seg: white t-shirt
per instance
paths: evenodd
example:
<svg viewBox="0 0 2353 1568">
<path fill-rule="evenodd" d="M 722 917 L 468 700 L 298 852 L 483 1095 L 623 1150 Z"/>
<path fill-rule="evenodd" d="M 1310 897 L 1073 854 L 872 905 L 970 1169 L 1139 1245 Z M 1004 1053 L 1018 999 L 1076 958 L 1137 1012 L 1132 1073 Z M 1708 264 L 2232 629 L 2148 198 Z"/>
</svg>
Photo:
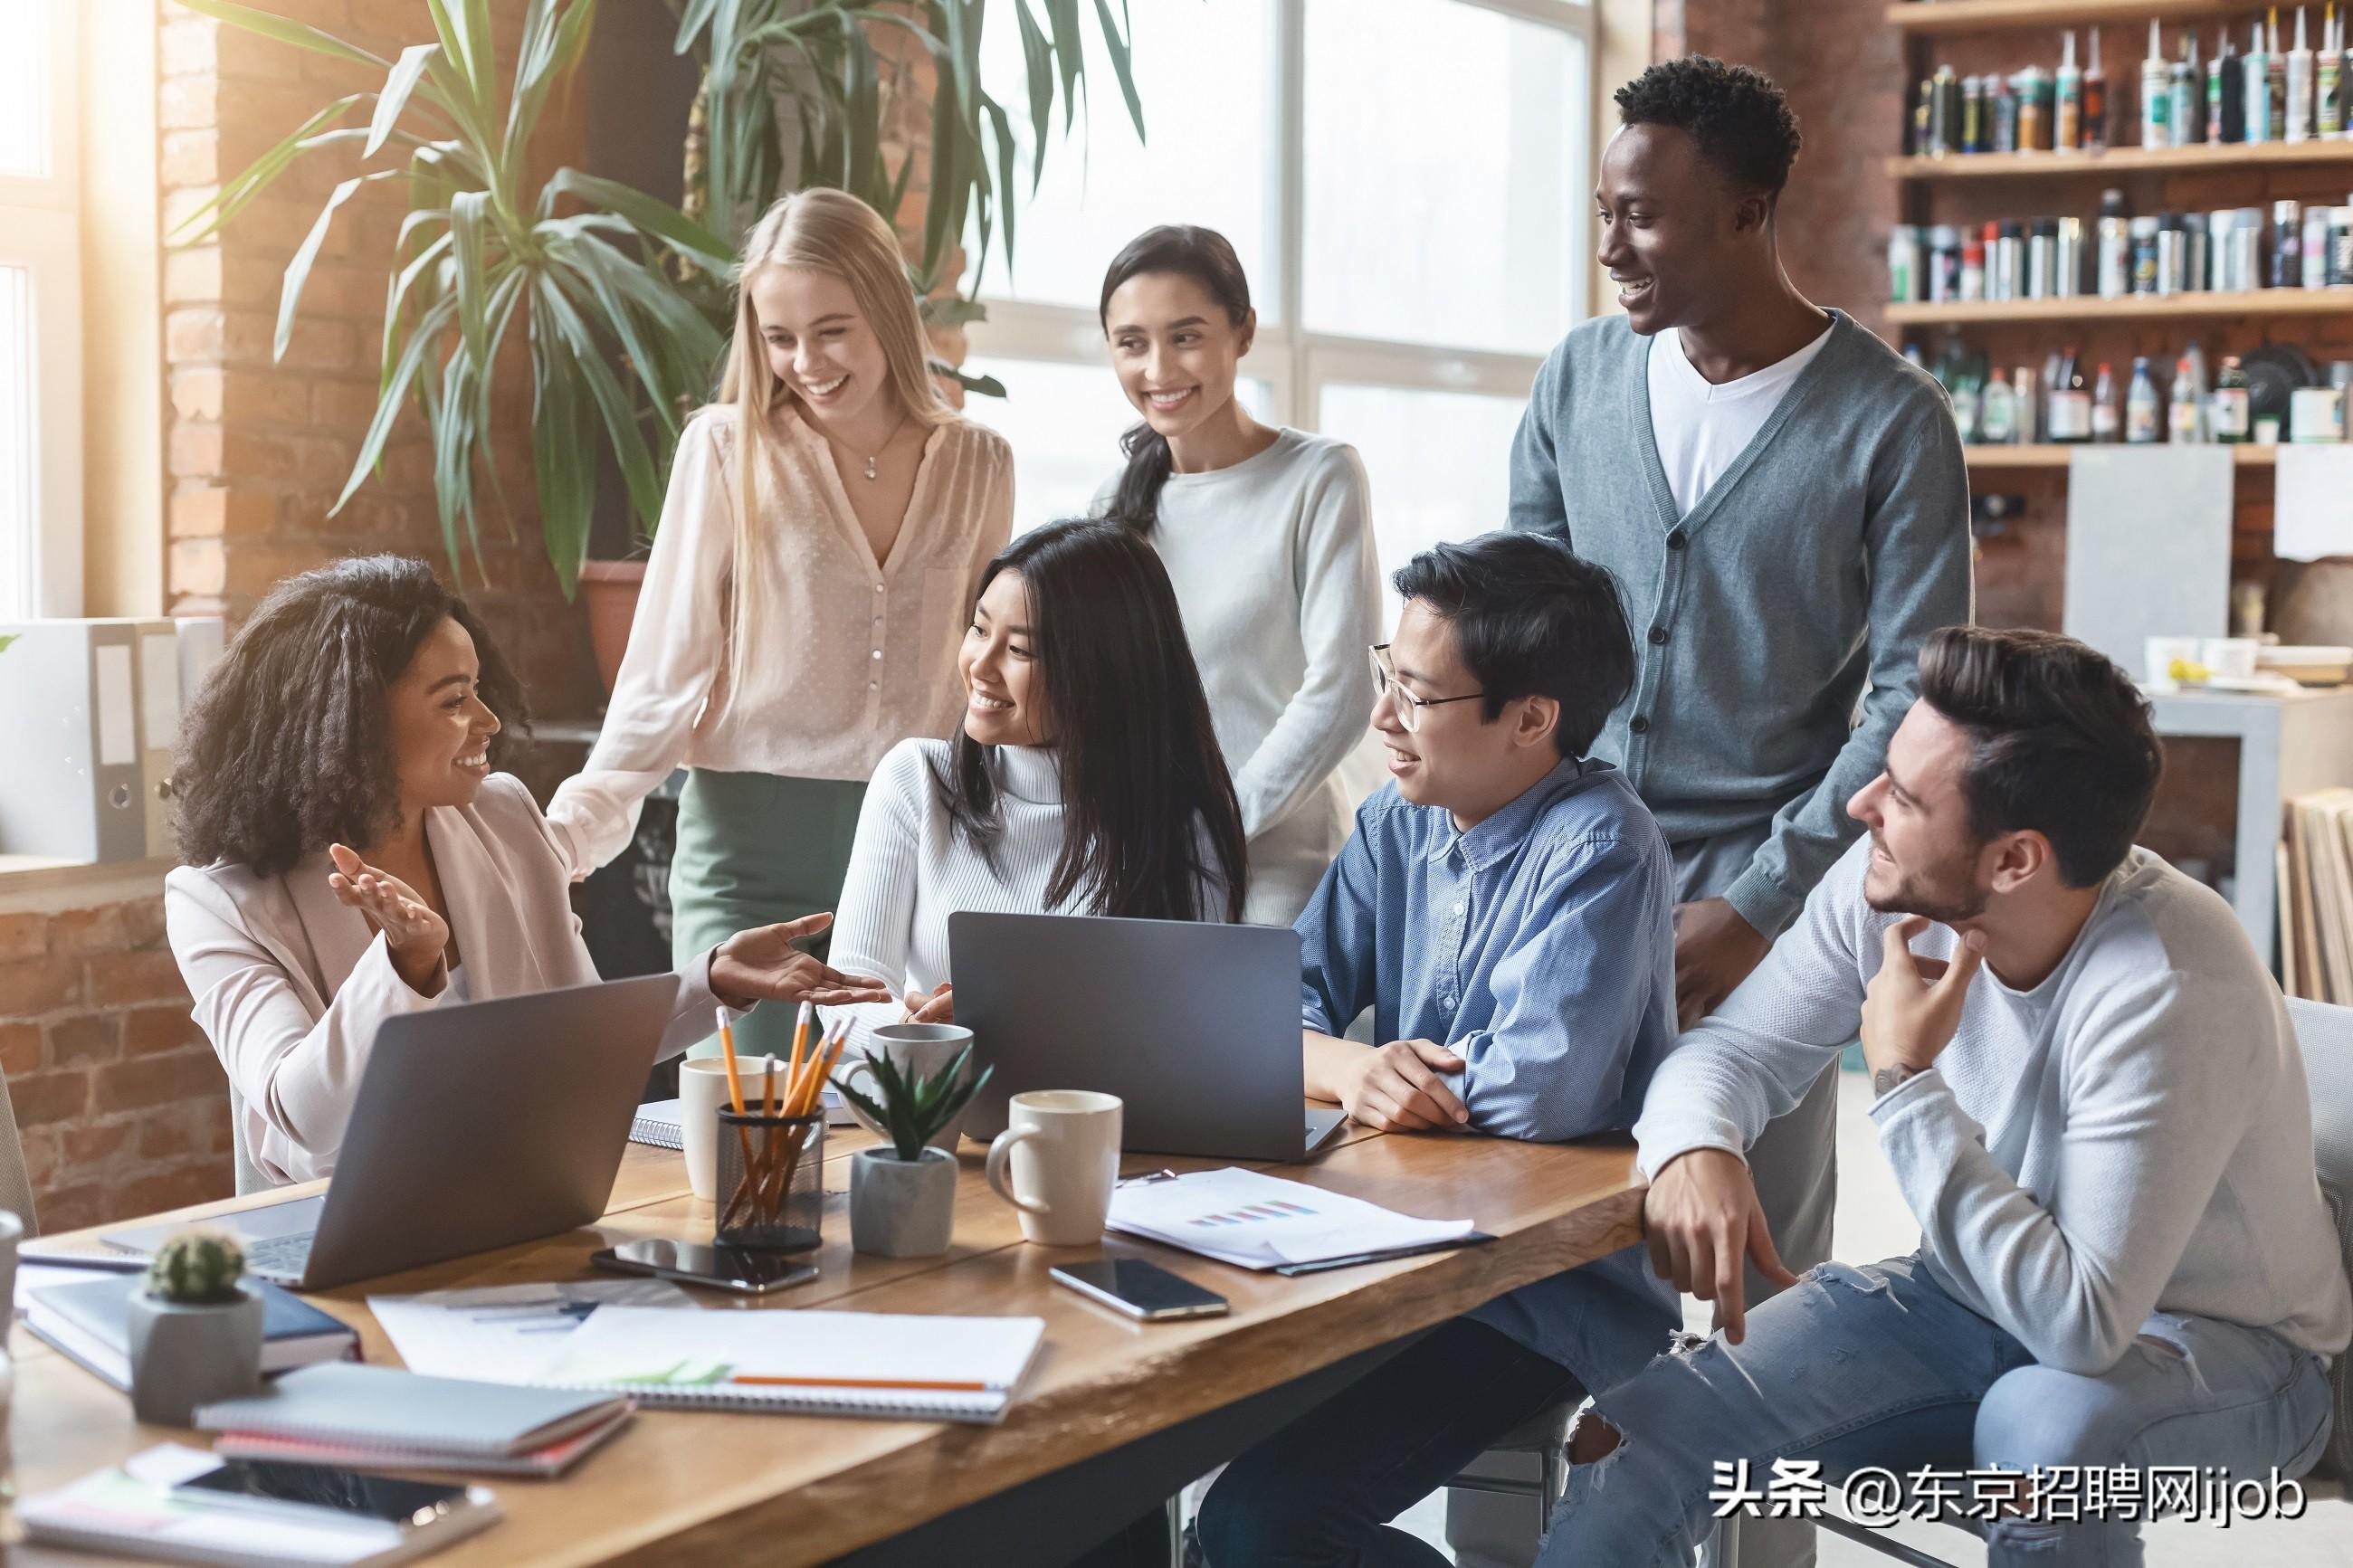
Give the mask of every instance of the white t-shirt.
<svg viewBox="0 0 2353 1568">
<path fill-rule="evenodd" d="M 1796 380 L 1829 342 L 1831 323 L 1826 321 L 1820 335 L 1783 360 L 1750 374 L 1722 384 L 1710 384 L 1689 361 L 1676 329 L 1653 334 L 1648 356 L 1648 378 L 1653 437 L 1678 515 L 1687 515 L 1750 444 Z"/>
</svg>

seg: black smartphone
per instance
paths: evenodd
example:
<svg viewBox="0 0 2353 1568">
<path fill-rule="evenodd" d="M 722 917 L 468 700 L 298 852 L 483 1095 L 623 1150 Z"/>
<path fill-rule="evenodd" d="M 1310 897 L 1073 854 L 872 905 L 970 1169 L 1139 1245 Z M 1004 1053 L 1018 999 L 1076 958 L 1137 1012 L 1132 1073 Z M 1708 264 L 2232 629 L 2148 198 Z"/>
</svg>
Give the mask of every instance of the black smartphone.
<svg viewBox="0 0 2353 1568">
<path fill-rule="evenodd" d="M 625 1242 L 592 1254 L 591 1263 L 617 1272 L 639 1274 L 755 1295 L 798 1285 L 818 1278 L 818 1268 L 801 1255 L 785 1255 L 658 1238 Z"/>
<path fill-rule="evenodd" d="M 1055 1280 L 1101 1303 L 1145 1321 L 1219 1315 L 1230 1310 L 1227 1299 L 1197 1285 L 1147 1259 L 1119 1258 L 1056 1266 L 1050 1272 Z"/>
<path fill-rule="evenodd" d="M 216 1468 L 178 1484 L 174 1489 L 192 1500 L 227 1505 L 299 1504 L 401 1525 L 421 1525 L 471 1503 L 468 1486 L 413 1481 L 315 1464 L 231 1458 Z"/>
</svg>

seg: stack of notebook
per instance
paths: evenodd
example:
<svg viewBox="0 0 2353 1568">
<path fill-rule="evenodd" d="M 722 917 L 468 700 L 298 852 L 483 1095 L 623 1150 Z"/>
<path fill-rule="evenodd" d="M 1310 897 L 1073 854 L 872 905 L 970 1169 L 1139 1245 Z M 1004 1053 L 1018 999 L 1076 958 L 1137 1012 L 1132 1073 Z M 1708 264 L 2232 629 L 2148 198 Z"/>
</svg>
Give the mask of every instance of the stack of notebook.
<svg viewBox="0 0 2353 1568">
<path fill-rule="evenodd" d="M 115 1273 L 69 1284 L 45 1286 L 31 1292 L 25 1323 L 30 1331 L 118 1389 L 129 1389 L 128 1304 L 132 1294 L 145 1288 L 145 1275 Z M 359 1336 L 343 1323 L 274 1284 L 249 1277 L 242 1281 L 244 1289 L 259 1292 L 264 1302 L 262 1371 L 280 1373 L 322 1362 L 359 1357 Z"/>
<path fill-rule="evenodd" d="M 204 1406 L 196 1412 L 195 1426 L 219 1434 L 214 1451 L 223 1457 L 297 1461 L 365 1469 L 396 1468 L 553 1477 L 617 1432 L 634 1408 L 628 1397 L 424 1376 L 396 1370 L 348 1364 L 324 1364 L 290 1373 L 259 1394 Z"/>
</svg>

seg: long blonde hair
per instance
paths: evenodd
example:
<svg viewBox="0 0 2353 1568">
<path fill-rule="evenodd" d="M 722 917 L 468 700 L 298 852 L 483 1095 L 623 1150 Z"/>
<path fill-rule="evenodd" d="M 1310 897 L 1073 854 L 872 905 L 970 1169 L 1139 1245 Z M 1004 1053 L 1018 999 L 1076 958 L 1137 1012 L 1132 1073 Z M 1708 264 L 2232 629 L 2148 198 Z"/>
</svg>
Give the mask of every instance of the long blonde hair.
<svg viewBox="0 0 2353 1568">
<path fill-rule="evenodd" d="M 714 405 L 735 412 L 736 458 L 734 563 L 728 629 L 728 698 L 743 687 L 747 629 L 776 599 L 774 552 L 761 548 L 761 478 L 778 439 L 773 418 L 794 395 L 771 368 L 751 294 L 751 282 L 771 267 L 804 268 L 845 282 L 884 353 L 889 389 L 913 423 L 932 427 L 957 418 L 931 376 L 928 344 L 896 234 L 881 215 L 852 195 L 821 186 L 785 195 L 766 209 L 746 237 L 738 271 L 735 330 Z"/>
</svg>

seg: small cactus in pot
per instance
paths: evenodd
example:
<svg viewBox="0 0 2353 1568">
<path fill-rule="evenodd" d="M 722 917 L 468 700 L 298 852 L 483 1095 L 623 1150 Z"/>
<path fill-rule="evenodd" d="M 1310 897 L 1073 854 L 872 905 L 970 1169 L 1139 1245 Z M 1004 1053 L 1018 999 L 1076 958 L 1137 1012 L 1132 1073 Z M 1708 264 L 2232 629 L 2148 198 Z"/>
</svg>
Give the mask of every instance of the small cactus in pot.
<svg viewBox="0 0 2353 1568">
<path fill-rule="evenodd" d="M 245 1258 L 237 1238 L 220 1231 L 193 1228 L 167 1238 L 155 1251 L 142 1288 L 133 1291 L 128 1303 L 128 1336 L 133 1406 L 139 1420 L 153 1425 L 187 1427 L 200 1405 L 252 1393 L 259 1387 L 264 1308 L 261 1295 L 240 1287 Z"/>
<path fill-rule="evenodd" d="M 955 1155 L 927 1144 L 934 1136 L 955 1122 L 994 1069 L 986 1069 L 968 1080 L 964 1077 L 972 1053 L 969 1045 L 942 1069 L 926 1076 L 883 1055 L 868 1058 L 860 1066 L 871 1077 L 876 1092 L 869 1097 L 844 1079 L 837 1081 L 845 1100 L 864 1115 L 889 1142 L 885 1146 L 860 1150 L 851 1159 L 850 1216 L 853 1250 L 897 1258 L 938 1256 L 946 1252 L 951 1239 L 957 1165 Z"/>
</svg>

